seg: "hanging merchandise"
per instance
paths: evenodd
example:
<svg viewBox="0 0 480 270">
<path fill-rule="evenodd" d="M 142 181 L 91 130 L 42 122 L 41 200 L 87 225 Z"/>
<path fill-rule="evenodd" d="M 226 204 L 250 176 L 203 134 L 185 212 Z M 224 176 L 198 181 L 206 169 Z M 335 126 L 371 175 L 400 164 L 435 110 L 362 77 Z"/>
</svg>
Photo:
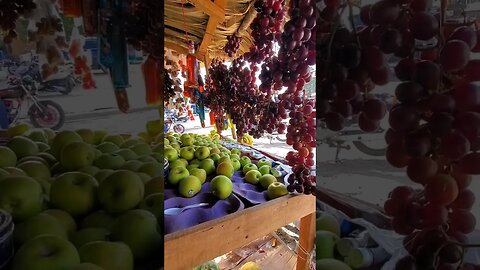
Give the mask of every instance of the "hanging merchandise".
<svg viewBox="0 0 480 270">
<path fill-rule="evenodd" d="M 81 48 L 83 48 L 85 43 L 85 38 L 81 36 L 77 27 L 74 27 L 72 33 L 70 46 L 69 50 L 69 54 L 72 59 L 74 59 L 74 73 L 82 77 L 83 85 L 81 86 L 85 89 L 91 89 L 96 88 L 96 83 L 93 78 L 91 70 L 89 66 L 87 58 L 84 52 Z"/>
<path fill-rule="evenodd" d="M 187 61 L 186 65 L 187 69 L 187 82 L 189 87 L 193 87 L 198 85 L 199 67 L 198 61 L 194 54 L 195 54 L 195 46 L 192 40 L 188 42 L 188 47 L 189 53 L 187 56 Z"/>
<path fill-rule="evenodd" d="M 98 16 L 97 18 L 98 11 L 97 0 L 82 0 L 82 12 L 83 24 L 85 35 L 90 36 L 94 36 L 97 34 L 98 30 Z"/>
<path fill-rule="evenodd" d="M 59 3 L 63 11 L 63 15 L 66 17 L 80 17 L 82 14 L 82 1 L 80 0 L 60 0 Z"/>
<path fill-rule="evenodd" d="M 166 76 L 162 76 L 161 65 L 160 61 L 156 59 L 150 55 L 142 66 L 143 73 L 146 87 L 146 101 L 148 105 L 156 105 L 160 103 L 163 98 L 161 95 L 161 86 L 163 85 L 164 77 Z"/>
<path fill-rule="evenodd" d="M 193 96 L 195 101 L 196 107 L 196 112 L 199 116 L 202 128 L 205 128 L 205 95 L 202 91 L 201 93 L 198 88 L 195 88 L 194 90 L 194 94 Z"/>
<path fill-rule="evenodd" d="M 114 0 L 101 0 L 99 6 L 99 28 L 100 48 L 99 52 L 100 56 L 100 63 L 109 69 L 113 84 L 118 107 L 122 112 L 126 112 L 130 109 L 128 95 L 125 88 L 129 87 L 128 68 L 128 57 L 126 40 L 126 36 L 124 28 L 124 22 L 122 18 L 125 13 L 125 8 L 122 3 Z"/>
</svg>

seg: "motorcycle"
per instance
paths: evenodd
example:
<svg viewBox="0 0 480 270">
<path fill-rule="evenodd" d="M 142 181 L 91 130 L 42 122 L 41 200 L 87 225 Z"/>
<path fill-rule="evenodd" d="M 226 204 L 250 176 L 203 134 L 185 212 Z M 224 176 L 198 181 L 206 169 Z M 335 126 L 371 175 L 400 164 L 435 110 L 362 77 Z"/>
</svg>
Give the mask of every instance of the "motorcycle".
<svg viewBox="0 0 480 270">
<path fill-rule="evenodd" d="M 22 77 L 9 77 L 8 86 L 0 90 L 0 98 L 3 102 L 6 108 L 8 114 L 9 124 L 13 124 L 18 120 L 20 113 L 24 107 L 28 107 L 28 111 L 27 114 L 33 126 L 37 128 L 49 128 L 55 130 L 59 129 L 64 125 L 65 119 L 65 113 L 61 106 L 53 101 L 49 100 L 39 100 L 37 97 L 37 89 L 35 85 L 35 82 L 32 77 L 26 75 Z"/>
<path fill-rule="evenodd" d="M 173 115 L 168 115 L 165 117 L 164 124 L 164 133 L 168 133 L 172 128 L 175 133 L 182 134 L 185 132 L 185 127 L 181 124 L 176 122 L 180 121 L 186 123 L 188 119 L 188 117 L 183 117 L 179 118 Z M 182 119 L 185 118 L 187 119 Z"/>
</svg>

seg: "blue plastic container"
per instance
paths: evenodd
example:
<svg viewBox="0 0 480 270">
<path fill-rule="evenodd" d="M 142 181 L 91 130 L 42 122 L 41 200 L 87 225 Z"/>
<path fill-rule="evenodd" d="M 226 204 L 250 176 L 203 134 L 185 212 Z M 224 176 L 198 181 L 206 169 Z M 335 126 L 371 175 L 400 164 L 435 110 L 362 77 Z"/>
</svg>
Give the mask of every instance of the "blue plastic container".
<svg viewBox="0 0 480 270">
<path fill-rule="evenodd" d="M 0 270 L 5 270 L 9 269 L 9 264 L 14 255 L 13 234 L 14 229 L 14 225 L 11 215 L 1 210 L 0 211 Z"/>
</svg>

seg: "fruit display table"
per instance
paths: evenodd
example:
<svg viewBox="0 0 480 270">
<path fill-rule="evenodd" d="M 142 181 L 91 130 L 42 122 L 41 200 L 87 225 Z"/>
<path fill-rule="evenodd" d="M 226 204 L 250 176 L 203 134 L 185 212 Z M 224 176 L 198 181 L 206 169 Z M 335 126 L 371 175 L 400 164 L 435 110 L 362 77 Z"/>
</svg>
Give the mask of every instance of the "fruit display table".
<svg viewBox="0 0 480 270">
<path fill-rule="evenodd" d="M 248 244 L 253 241 L 295 221 L 300 220 L 300 236 L 296 269 L 310 269 L 310 256 L 314 246 L 315 222 L 315 197 L 310 195 L 293 194 L 270 200 L 263 199 L 267 195 L 249 190 L 242 194 L 242 190 L 234 187 L 232 196 L 220 203 L 225 204 L 234 204 L 234 198 L 241 197 L 246 205 L 235 206 L 235 210 L 226 215 L 218 215 L 207 221 L 198 223 L 177 219 L 179 224 L 175 224 L 175 218 L 166 217 L 165 256 L 165 269 L 189 269 L 217 257 Z M 265 154 L 253 148 L 233 142 L 223 140 L 222 144 L 228 148 L 234 148 L 241 149 L 242 153 L 251 156 L 254 160 L 267 157 L 275 162 L 280 166 L 284 166 L 279 159 L 271 155 Z M 201 200 L 200 196 L 207 195 L 200 192 L 197 196 L 189 199 L 175 197 L 171 200 Z M 191 214 L 195 216 L 207 215 L 207 210 L 204 212 Z M 241 173 L 237 172 L 233 178 L 242 178 Z M 169 205 L 167 197 L 168 188 L 166 188 L 166 201 L 165 206 Z M 185 252 L 185 250 L 201 250 L 201 252 Z M 192 219 L 189 214 L 185 213 L 185 219 Z M 206 183 L 202 189 L 203 190 L 210 183 Z M 195 225 L 188 227 L 187 223 Z M 288 165 L 284 171 L 288 172 Z M 180 253 L 182 258 L 178 260 Z M 219 207 L 216 212 L 220 212 Z"/>
<path fill-rule="evenodd" d="M 218 219 L 206 222 L 190 228 L 172 233 L 165 236 L 165 268 L 173 270 L 188 269 L 194 268 L 195 266 L 222 255 L 234 249 L 245 245 L 256 239 L 274 231 L 279 228 L 300 219 L 300 235 L 299 244 L 302 248 L 298 250 L 297 270 L 309 269 L 309 255 L 313 249 L 315 229 L 315 197 L 307 195 L 289 195 L 258 205 Z M 186 252 L 186 250 L 197 251 L 202 252 Z"/>
</svg>

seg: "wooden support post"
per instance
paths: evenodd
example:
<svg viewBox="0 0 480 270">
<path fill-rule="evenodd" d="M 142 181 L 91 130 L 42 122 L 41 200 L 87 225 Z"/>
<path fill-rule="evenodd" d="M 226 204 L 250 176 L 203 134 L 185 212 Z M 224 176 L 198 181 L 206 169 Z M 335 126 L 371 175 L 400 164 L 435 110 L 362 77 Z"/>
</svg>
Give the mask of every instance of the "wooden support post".
<svg viewBox="0 0 480 270">
<path fill-rule="evenodd" d="M 195 7 L 207 14 L 211 17 L 214 17 L 222 21 L 225 19 L 225 9 L 216 2 L 218 1 L 212 2 L 209 0 L 189 0 Z"/>
<path fill-rule="evenodd" d="M 316 213 L 314 212 L 310 214 L 301 218 L 300 222 L 300 226 L 299 231 L 300 229 L 299 241 L 297 255 L 298 253 L 296 270 L 308 270 L 310 265 L 310 256 L 313 251 L 316 231 Z"/>
</svg>

